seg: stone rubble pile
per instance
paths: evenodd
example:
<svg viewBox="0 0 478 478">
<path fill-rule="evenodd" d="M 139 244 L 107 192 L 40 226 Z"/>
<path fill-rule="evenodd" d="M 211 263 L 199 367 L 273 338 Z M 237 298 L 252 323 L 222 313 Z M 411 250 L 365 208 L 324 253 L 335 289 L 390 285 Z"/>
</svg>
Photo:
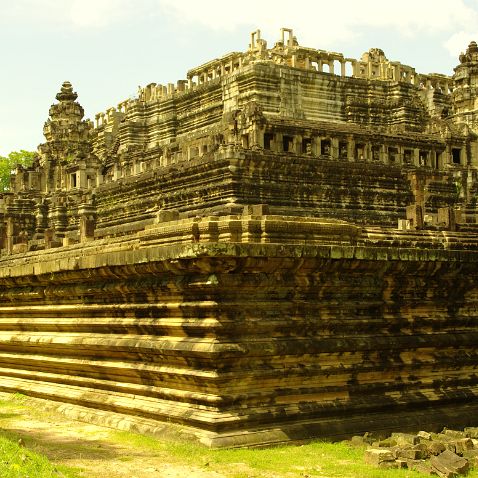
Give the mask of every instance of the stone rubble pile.
<svg viewBox="0 0 478 478">
<path fill-rule="evenodd" d="M 470 427 L 460 431 L 445 429 L 440 433 L 429 433 L 422 430 L 416 434 L 400 433 L 394 433 L 388 438 L 381 440 L 376 440 L 371 434 L 367 433 L 363 436 L 353 436 L 350 443 L 355 446 L 368 446 L 365 452 L 365 463 L 381 468 L 407 468 L 431 475 L 436 475 L 443 478 L 452 478 L 467 474 L 470 468 L 478 465 L 478 427 Z"/>
</svg>

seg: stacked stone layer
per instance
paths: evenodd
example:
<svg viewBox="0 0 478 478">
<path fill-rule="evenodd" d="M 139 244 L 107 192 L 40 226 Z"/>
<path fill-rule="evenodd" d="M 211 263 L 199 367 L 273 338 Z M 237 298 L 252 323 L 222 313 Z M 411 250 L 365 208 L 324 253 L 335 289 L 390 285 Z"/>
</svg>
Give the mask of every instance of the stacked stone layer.
<svg viewBox="0 0 478 478">
<path fill-rule="evenodd" d="M 22 391 L 38 397 L 177 423 L 208 432 L 206 442 L 215 446 L 301 439 L 319 435 L 343 436 L 373 425 L 375 429 L 393 428 L 400 423 L 441 422 L 471 421 L 457 412 L 459 406 L 474 399 L 478 390 L 474 370 L 477 359 L 475 346 L 478 335 L 475 323 L 478 252 L 448 250 L 446 237 L 435 250 L 372 246 L 366 232 L 343 222 L 269 216 L 233 216 L 184 220 L 151 226 L 128 241 L 98 240 L 83 246 L 44 251 L 40 262 L 36 253 L 2 261 L 0 324 L 0 388 L 5 391 Z M 289 227 L 298 236 L 297 244 L 267 243 L 267 231 Z M 254 225 L 260 242 L 229 243 L 231 230 L 250 231 Z M 210 231 L 222 229 L 224 241 L 210 242 Z M 195 245 L 184 239 L 199 229 Z M 168 227 L 177 230 L 177 245 L 166 244 L 175 240 Z M 299 238 L 301 229 L 310 240 Z M 258 432 L 244 436 L 244 429 Z"/>
</svg>

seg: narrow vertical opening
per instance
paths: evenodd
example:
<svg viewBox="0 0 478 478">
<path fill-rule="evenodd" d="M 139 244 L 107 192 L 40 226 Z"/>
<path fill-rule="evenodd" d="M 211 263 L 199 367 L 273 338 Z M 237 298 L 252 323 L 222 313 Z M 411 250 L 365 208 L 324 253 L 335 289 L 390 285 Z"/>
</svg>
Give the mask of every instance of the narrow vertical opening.
<svg viewBox="0 0 478 478">
<path fill-rule="evenodd" d="M 355 149 L 355 157 L 359 160 L 364 160 L 365 158 L 365 144 L 363 144 L 357 143 Z"/>
<path fill-rule="evenodd" d="M 291 136 L 283 135 L 283 151 L 285 152 L 289 152 L 293 150 L 293 137 Z"/>
<path fill-rule="evenodd" d="M 312 153 L 312 146 L 311 139 L 309 138 L 303 138 L 302 143 L 302 154 L 309 155 L 309 157 Z"/>
<path fill-rule="evenodd" d="M 429 155 L 427 151 L 420 151 L 419 154 L 419 165 L 422 166 L 427 166 L 428 164 L 428 157 Z"/>
<path fill-rule="evenodd" d="M 348 145 L 346 141 L 339 141 L 339 158 L 342 159 L 347 159 L 348 155 L 348 149 L 347 151 Z"/>
<path fill-rule="evenodd" d="M 452 158 L 453 164 L 461 164 L 461 149 L 459 148 L 452 148 Z"/>
<path fill-rule="evenodd" d="M 331 144 L 330 140 L 326 139 L 321 141 L 321 155 L 326 156 L 330 156 L 331 152 Z"/>
<path fill-rule="evenodd" d="M 372 148 L 372 159 L 376 161 L 379 161 L 380 159 L 380 146 L 377 145 L 373 145 Z"/>
<path fill-rule="evenodd" d="M 395 163 L 397 162 L 398 154 L 398 149 L 393 147 L 389 147 L 388 150 L 388 158 L 390 163 Z"/>
</svg>

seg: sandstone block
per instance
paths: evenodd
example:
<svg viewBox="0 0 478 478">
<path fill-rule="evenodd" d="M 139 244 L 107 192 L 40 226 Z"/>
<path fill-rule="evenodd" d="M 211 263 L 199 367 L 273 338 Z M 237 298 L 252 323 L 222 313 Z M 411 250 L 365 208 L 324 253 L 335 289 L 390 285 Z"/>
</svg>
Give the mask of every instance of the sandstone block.
<svg viewBox="0 0 478 478">
<path fill-rule="evenodd" d="M 366 450 L 364 458 L 365 459 L 365 463 L 376 466 L 384 462 L 392 462 L 396 459 L 393 454 L 390 450 L 386 449 L 380 449 L 372 448 Z"/>
<path fill-rule="evenodd" d="M 432 436 L 431 433 L 424 431 L 419 431 L 417 434 L 417 435 L 421 440 L 425 440 L 427 441 L 432 440 Z"/>
<path fill-rule="evenodd" d="M 478 449 L 474 449 L 470 450 L 466 450 L 463 455 L 463 457 L 467 459 L 470 463 L 470 465 L 474 467 L 478 466 Z"/>
<path fill-rule="evenodd" d="M 465 436 L 474 439 L 478 439 L 478 427 L 466 427 L 464 430 L 464 432 Z"/>
<path fill-rule="evenodd" d="M 437 456 L 432 457 L 430 462 L 433 469 L 440 477 L 445 478 L 452 478 L 456 477 L 461 474 L 466 474 L 470 468 L 469 461 L 466 459 L 457 455 L 449 450 L 445 450 L 444 452 Z"/>
<path fill-rule="evenodd" d="M 350 445 L 357 447 L 364 447 L 364 446 L 368 445 L 363 436 L 353 436 L 350 441 Z"/>
<path fill-rule="evenodd" d="M 397 448 L 395 452 L 395 456 L 398 458 L 408 460 L 417 460 L 421 459 L 421 452 L 415 450 L 411 447 L 407 447 L 405 448 Z"/>
<path fill-rule="evenodd" d="M 423 444 L 419 444 L 413 446 L 409 445 L 395 448 L 394 451 L 395 457 L 408 460 L 420 460 L 428 458 L 429 454 L 427 446 Z"/>
<path fill-rule="evenodd" d="M 409 445 L 417 445 L 419 442 L 419 437 L 416 435 L 404 433 L 392 433 L 391 438 L 395 441 L 398 446 Z"/>
<path fill-rule="evenodd" d="M 442 453 L 446 450 L 446 447 L 444 443 L 440 441 L 431 441 L 428 445 L 428 450 L 430 455 L 434 455 L 436 456 Z"/>
<path fill-rule="evenodd" d="M 465 433 L 458 430 L 446 429 L 447 428 L 443 429 L 442 434 L 444 434 L 446 436 L 454 438 L 462 438 L 466 436 Z"/>
<path fill-rule="evenodd" d="M 463 456 L 464 452 L 469 451 L 467 450 L 472 450 L 474 447 L 472 440 L 469 438 L 465 438 L 455 441 L 455 453 L 459 455 Z"/>
<path fill-rule="evenodd" d="M 408 465 L 407 460 L 400 459 L 396 459 L 398 460 L 395 460 L 396 467 L 400 469 L 404 469 L 408 468 Z"/>
</svg>

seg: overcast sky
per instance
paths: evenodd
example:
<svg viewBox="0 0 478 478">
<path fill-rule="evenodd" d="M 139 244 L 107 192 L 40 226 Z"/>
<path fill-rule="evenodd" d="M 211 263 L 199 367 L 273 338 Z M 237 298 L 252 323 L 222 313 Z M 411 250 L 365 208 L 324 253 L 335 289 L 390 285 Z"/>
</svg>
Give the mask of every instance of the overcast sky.
<svg viewBox="0 0 478 478">
<path fill-rule="evenodd" d="M 250 32 L 259 28 L 271 47 L 279 38 L 279 28 L 284 27 L 292 28 L 301 45 L 343 53 L 347 57 L 359 58 L 363 52 L 373 47 L 382 48 L 388 58 L 415 67 L 419 73 L 439 72 L 452 75 L 459 54 L 474 39 L 478 40 L 478 0 L 403 0 L 399 2 L 384 0 L 157 0 L 0 0 L 0 156 L 21 149 L 33 150 L 43 141 L 42 130 L 50 106 L 63 81 L 71 81 L 88 118 L 137 93 L 138 86 L 154 82 L 163 84 L 185 78 L 187 70 L 232 51 L 245 51 L 248 46 Z"/>
</svg>

